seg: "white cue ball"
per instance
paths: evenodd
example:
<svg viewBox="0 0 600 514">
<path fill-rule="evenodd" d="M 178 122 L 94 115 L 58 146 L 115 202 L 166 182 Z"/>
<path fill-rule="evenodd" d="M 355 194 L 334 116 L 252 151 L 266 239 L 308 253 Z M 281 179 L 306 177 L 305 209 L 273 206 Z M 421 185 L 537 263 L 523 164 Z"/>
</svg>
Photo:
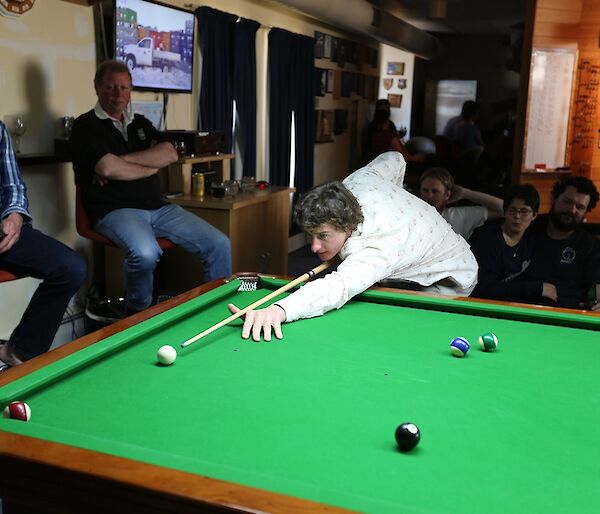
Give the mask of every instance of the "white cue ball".
<svg viewBox="0 0 600 514">
<path fill-rule="evenodd" d="M 175 362 L 177 355 L 175 348 L 169 345 L 165 345 L 160 347 L 157 353 L 157 359 L 160 364 L 166 365 L 170 365 Z"/>
</svg>

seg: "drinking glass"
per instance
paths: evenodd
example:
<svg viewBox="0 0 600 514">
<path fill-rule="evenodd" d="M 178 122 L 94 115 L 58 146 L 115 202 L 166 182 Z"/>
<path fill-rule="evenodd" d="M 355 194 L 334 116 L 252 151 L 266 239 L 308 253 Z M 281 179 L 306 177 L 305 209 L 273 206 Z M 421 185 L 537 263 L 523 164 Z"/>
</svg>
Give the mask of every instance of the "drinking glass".
<svg viewBox="0 0 600 514">
<path fill-rule="evenodd" d="M 21 138 L 26 131 L 26 125 L 24 116 L 18 114 L 14 119 L 11 132 L 15 138 L 15 153 L 20 155 L 21 151 L 20 147 L 21 145 Z"/>
</svg>

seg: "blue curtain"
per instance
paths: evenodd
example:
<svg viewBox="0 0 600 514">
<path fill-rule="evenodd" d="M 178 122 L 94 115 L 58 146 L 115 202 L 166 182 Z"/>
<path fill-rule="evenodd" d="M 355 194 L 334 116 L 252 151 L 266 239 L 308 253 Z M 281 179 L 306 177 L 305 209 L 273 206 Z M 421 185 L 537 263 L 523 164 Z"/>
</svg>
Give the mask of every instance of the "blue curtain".
<svg viewBox="0 0 600 514">
<path fill-rule="evenodd" d="M 233 63 L 231 56 L 233 49 L 233 28 L 238 16 L 236 16 L 207 7 L 199 7 L 195 13 L 198 20 L 199 44 L 202 55 L 202 78 L 200 96 L 200 110 L 199 129 L 206 131 L 221 131 L 225 133 L 227 147 L 230 152 L 231 148 L 233 101 L 232 87 Z"/>
<path fill-rule="evenodd" d="M 270 180 L 272 184 L 285 186 L 289 185 L 290 175 L 289 161 L 290 157 L 291 125 L 292 110 L 295 114 L 296 171 L 294 184 L 299 194 L 313 187 L 314 161 L 314 42 L 313 38 L 296 34 L 281 29 L 273 28 L 269 34 L 269 55 L 268 59 L 269 83 L 269 156 Z"/>
<path fill-rule="evenodd" d="M 257 21 L 241 19 L 235 24 L 234 33 L 234 65 L 233 96 L 236 102 L 239 123 L 240 147 L 243 158 L 243 174 L 247 176 L 256 176 L 256 112 L 257 108 L 256 99 L 257 94 L 256 79 L 256 56 L 255 43 L 256 33 L 260 25 Z"/>
<path fill-rule="evenodd" d="M 198 19 L 199 43 L 203 61 L 200 100 L 200 110 L 199 129 L 207 131 L 221 131 L 225 133 L 228 152 L 233 150 L 232 136 L 233 102 L 235 98 L 239 119 L 239 129 L 244 175 L 252 176 L 256 174 L 256 65 L 255 36 L 260 24 L 252 20 L 238 19 L 238 16 L 207 7 L 199 7 L 195 13 Z"/>
</svg>

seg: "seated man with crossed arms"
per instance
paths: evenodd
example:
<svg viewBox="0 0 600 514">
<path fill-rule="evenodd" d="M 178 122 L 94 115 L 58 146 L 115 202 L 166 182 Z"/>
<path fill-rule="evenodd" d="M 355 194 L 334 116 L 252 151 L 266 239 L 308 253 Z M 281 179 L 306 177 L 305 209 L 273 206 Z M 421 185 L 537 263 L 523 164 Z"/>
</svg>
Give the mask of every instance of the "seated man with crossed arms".
<svg viewBox="0 0 600 514">
<path fill-rule="evenodd" d="M 127 306 L 132 313 L 150 306 L 152 300 L 153 273 L 162 252 L 155 238 L 164 237 L 198 257 L 202 261 L 205 281 L 228 276 L 231 272 L 231 251 L 229 238 L 205 221 L 177 205 L 165 203 L 161 197 L 158 169 L 177 161 L 177 154 L 172 144 L 166 140 L 145 117 L 138 115 L 130 116 L 128 109 L 132 85 L 131 75 L 127 66 L 121 61 L 106 61 L 98 67 L 94 80 L 98 101 L 94 109 L 78 117 L 74 124 L 71 140 L 76 179 L 82 192 L 83 200 L 95 230 L 127 252 L 124 264 Z"/>
</svg>

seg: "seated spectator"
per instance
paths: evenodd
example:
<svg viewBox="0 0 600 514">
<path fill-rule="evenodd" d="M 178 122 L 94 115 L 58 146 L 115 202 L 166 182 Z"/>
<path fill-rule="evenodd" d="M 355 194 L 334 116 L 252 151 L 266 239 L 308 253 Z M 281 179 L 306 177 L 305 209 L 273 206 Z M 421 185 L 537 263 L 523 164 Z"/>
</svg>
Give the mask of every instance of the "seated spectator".
<svg viewBox="0 0 600 514">
<path fill-rule="evenodd" d="M 527 278 L 553 284 L 556 288 L 556 300 L 551 302 L 541 289 L 535 302 L 569 308 L 579 309 L 585 307 L 600 312 L 600 306 L 597 302 L 600 297 L 600 243 L 583 229 L 582 225 L 586 213 L 592 210 L 598 202 L 599 194 L 594 184 L 589 179 L 579 176 L 569 176 L 555 183 L 552 193 L 552 204 L 550 214 L 546 217 L 539 216 L 532 228 L 534 250 L 531 264 L 526 273 Z M 593 300 L 589 298 L 590 289 Z"/>
<path fill-rule="evenodd" d="M 477 263 L 467 243 L 451 229 L 431 207 L 405 190 L 403 186 L 406 164 L 401 154 L 393 151 L 381 155 L 368 165 L 358 170 L 341 182 L 332 182 L 317 186 L 302 197 L 295 211 L 297 223 L 311 236 L 311 249 L 323 261 L 331 260 L 338 256 L 342 261 L 335 271 L 305 285 L 290 295 L 267 308 L 247 312 L 241 337 L 270 340 L 273 331 L 279 340 L 282 336 L 281 323 L 322 315 L 331 310 L 340 308 L 353 297 L 379 281 L 389 279 L 408 281 L 426 291 L 442 294 L 468 296 L 475 286 L 477 274 Z M 230 303 L 231 313 L 238 312 L 238 308 Z"/>
<path fill-rule="evenodd" d="M 538 192 L 531 184 L 512 186 L 504 200 L 505 220 L 479 229 L 475 240 L 472 244 L 472 250 L 479 264 L 478 284 L 471 296 L 498 300 L 527 302 L 541 295 L 556 302 L 556 287 L 552 284 L 529 278 L 524 278 L 524 274 L 531 262 L 533 250 L 532 232 L 528 228 L 537 215 L 540 201 Z"/>
<path fill-rule="evenodd" d="M 420 153 L 413 154 L 409 151 L 402 142 L 397 132 L 394 123 L 390 120 L 391 113 L 389 100 L 381 99 L 376 102 L 374 118 L 367 129 L 366 141 L 365 158 L 366 162 L 369 162 L 380 154 L 390 151 L 396 151 L 402 154 L 406 162 L 422 162 L 426 156 Z"/>
<path fill-rule="evenodd" d="M 422 174 L 419 180 L 419 196 L 425 201 L 436 208 L 457 233 L 468 239 L 476 228 L 484 224 L 487 220 L 491 220 L 503 216 L 502 200 L 489 194 L 479 192 L 457 185 L 449 171 L 443 168 L 431 168 Z M 460 200 L 466 200 L 480 205 L 472 206 L 462 206 L 446 207 L 450 204 Z"/>
<path fill-rule="evenodd" d="M 19 323 L 12 333 L 8 341 L 0 341 L 0 371 L 19 364 L 45 352 L 50 348 L 69 302 L 72 297 L 80 288 L 86 278 L 86 265 L 84 259 L 74 251 L 63 244 L 33 228 L 26 195 L 26 191 L 5 125 L 0 121 L 0 217 L 2 221 L 0 235 L 0 268 L 19 276 L 31 276 L 42 280 L 32 297 Z"/>
<path fill-rule="evenodd" d="M 205 281 L 220 278 L 231 274 L 231 252 L 229 239 L 221 232 L 204 220 L 177 205 L 165 203 L 161 197 L 158 169 L 177 161 L 177 154 L 172 144 L 166 140 L 145 117 L 138 115 L 130 116 L 128 109 L 132 84 L 129 68 L 121 61 L 106 61 L 98 67 L 94 80 L 98 102 L 92 110 L 78 117 L 74 123 L 71 140 L 74 168 L 84 203 L 95 230 L 126 251 L 124 266 L 128 314 L 147 308 L 151 303 L 153 294 L 153 273 L 162 253 L 155 237 L 165 237 L 202 260 Z"/>
</svg>

